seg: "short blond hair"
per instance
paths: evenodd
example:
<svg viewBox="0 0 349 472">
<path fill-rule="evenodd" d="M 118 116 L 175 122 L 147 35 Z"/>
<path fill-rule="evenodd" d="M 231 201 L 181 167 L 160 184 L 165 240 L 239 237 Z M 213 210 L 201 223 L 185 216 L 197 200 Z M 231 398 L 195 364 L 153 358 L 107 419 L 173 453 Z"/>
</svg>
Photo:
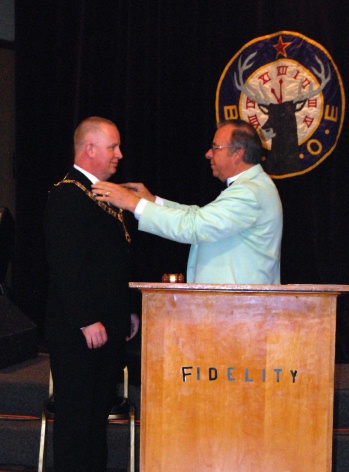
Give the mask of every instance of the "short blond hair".
<svg viewBox="0 0 349 472">
<path fill-rule="evenodd" d="M 104 118 L 96 116 L 92 116 L 83 120 L 78 126 L 75 131 L 74 136 L 74 148 L 75 152 L 84 146 L 85 142 L 85 137 L 90 133 L 94 133 L 99 134 L 102 130 L 102 125 L 105 124 L 110 125 L 116 127 L 116 126 L 111 120 Z"/>
</svg>

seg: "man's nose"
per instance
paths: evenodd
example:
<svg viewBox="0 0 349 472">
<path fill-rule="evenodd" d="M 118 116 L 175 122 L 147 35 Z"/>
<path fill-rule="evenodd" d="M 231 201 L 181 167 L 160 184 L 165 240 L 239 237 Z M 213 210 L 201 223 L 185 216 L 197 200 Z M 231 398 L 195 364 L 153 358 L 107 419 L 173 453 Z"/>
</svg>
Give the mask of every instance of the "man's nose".
<svg viewBox="0 0 349 472">
<path fill-rule="evenodd" d="M 211 148 L 206 152 L 205 156 L 207 159 L 211 159 L 213 156 L 213 151 Z"/>
</svg>

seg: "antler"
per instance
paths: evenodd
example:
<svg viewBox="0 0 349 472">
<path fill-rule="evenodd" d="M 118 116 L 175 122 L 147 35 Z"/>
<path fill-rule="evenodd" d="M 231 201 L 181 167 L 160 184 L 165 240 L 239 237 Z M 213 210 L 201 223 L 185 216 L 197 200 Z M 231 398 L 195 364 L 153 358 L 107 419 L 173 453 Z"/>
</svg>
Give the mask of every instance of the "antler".
<svg viewBox="0 0 349 472">
<path fill-rule="evenodd" d="M 269 105 L 271 101 L 265 89 L 260 84 L 259 90 L 255 89 L 249 84 L 244 84 L 243 73 L 247 70 L 254 64 L 250 62 L 258 52 L 254 52 L 248 56 L 242 64 L 242 56 L 239 57 L 238 68 L 238 78 L 236 71 L 234 74 L 234 81 L 235 87 L 251 99 L 260 105 Z M 331 70 L 326 77 L 324 64 L 322 62 L 317 56 L 314 56 L 320 67 L 320 71 L 312 67 L 312 70 L 319 80 L 321 85 L 314 90 L 314 84 L 310 83 L 308 92 L 302 95 L 302 82 L 300 81 L 298 89 L 298 93 L 297 97 L 293 99 L 293 103 L 297 104 L 318 95 L 324 88 L 331 79 Z"/>
<path fill-rule="evenodd" d="M 325 69 L 323 64 L 321 60 L 316 56 L 314 57 L 320 66 L 320 71 L 316 70 L 315 67 L 311 67 L 314 73 L 319 79 L 321 85 L 313 91 L 313 83 L 310 83 L 309 90 L 305 95 L 301 93 L 302 86 L 302 82 L 299 83 L 298 91 L 298 95 L 293 101 L 293 103 L 298 103 L 309 99 L 319 94 L 324 88 L 331 79 L 331 69 L 327 77 L 325 75 Z"/>
<path fill-rule="evenodd" d="M 245 71 L 249 69 L 254 63 L 249 63 L 258 52 L 254 52 L 247 57 L 243 64 L 241 64 L 242 56 L 239 57 L 238 68 L 239 76 L 237 80 L 237 72 L 234 73 L 234 82 L 237 89 L 256 102 L 261 105 L 270 105 L 270 100 L 267 95 L 266 91 L 261 87 L 260 88 L 261 94 L 249 84 L 245 84 L 243 79 L 243 75 Z"/>
</svg>

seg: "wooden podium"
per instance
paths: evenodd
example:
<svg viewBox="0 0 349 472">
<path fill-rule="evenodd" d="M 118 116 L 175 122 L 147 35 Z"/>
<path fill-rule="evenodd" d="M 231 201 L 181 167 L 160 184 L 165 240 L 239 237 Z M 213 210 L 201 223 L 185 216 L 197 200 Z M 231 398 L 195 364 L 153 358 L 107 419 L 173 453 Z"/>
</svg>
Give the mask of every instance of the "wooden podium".
<svg viewBox="0 0 349 472">
<path fill-rule="evenodd" d="M 130 286 L 142 290 L 143 317 L 142 340 L 141 436 L 140 472 L 331 472 L 332 462 L 332 437 L 335 353 L 336 302 L 339 293 L 349 291 L 348 285 L 215 285 L 175 283 L 131 283 Z"/>
</svg>

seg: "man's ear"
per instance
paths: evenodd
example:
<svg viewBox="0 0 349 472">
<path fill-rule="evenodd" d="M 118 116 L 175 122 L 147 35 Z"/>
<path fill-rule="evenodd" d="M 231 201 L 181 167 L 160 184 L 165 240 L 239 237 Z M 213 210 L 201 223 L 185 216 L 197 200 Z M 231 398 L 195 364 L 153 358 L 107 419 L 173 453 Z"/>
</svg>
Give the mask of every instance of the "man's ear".
<svg viewBox="0 0 349 472">
<path fill-rule="evenodd" d="M 93 143 L 89 142 L 88 143 L 87 142 L 85 146 L 85 150 L 86 154 L 90 157 L 93 157 L 94 155 L 94 147 Z"/>
<path fill-rule="evenodd" d="M 236 149 L 234 153 L 239 159 L 243 159 L 242 158 L 245 152 L 245 149 L 241 147 L 237 149 Z"/>
</svg>

